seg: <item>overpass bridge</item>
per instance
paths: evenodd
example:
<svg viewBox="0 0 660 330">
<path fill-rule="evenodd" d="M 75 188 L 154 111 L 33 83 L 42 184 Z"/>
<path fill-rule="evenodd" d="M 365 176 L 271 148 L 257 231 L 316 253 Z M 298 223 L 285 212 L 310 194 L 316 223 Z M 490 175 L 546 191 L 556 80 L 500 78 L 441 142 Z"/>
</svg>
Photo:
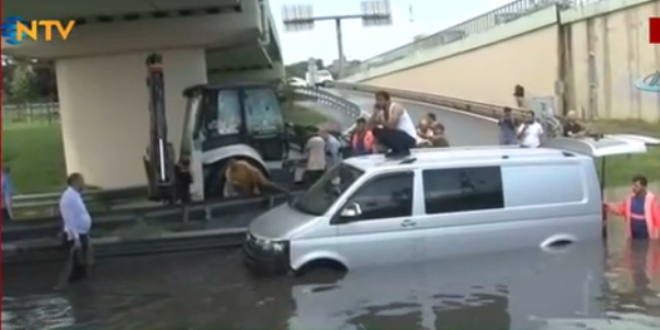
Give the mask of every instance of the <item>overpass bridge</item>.
<svg viewBox="0 0 660 330">
<path fill-rule="evenodd" d="M 502 7 L 367 60 L 345 78 L 345 82 L 357 83 L 479 101 L 502 106 L 514 106 L 513 87 L 520 83 L 525 89 L 527 101 L 526 107 L 539 111 L 545 109 L 553 114 L 562 114 L 572 108 L 588 119 L 639 119 L 649 121 L 660 121 L 660 86 L 655 79 L 649 79 L 660 67 L 660 46 L 649 44 L 649 17 L 660 16 L 660 0 L 516 0 Z M 654 86 L 645 86 L 651 80 L 655 81 Z"/>
<path fill-rule="evenodd" d="M 193 85 L 209 83 L 280 80 L 284 74 L 279 38 L 267 0 L 39 0 L 4 0 L 2 4 L 3 21 L 10 16 L 18 16 L 26 20 L 52 19 L 63 20 L 75 20 L 76 24 L 67 40 L 26 41 L 19 45 L 10 45 L 3 40 L 3 55 L 51 60 L 55 63 L 67 171 L 85 173 L 89 182 L 105 188 L 125 187 L 146 182 L 141 160 L 145 152 L 149 123 L 145 60 L 148 53 L 157 51 L 163 55 L 165 75 L 165 101 L 171 141 L 181 141 L 185 104 L 182 90 Z"/>
</svg>

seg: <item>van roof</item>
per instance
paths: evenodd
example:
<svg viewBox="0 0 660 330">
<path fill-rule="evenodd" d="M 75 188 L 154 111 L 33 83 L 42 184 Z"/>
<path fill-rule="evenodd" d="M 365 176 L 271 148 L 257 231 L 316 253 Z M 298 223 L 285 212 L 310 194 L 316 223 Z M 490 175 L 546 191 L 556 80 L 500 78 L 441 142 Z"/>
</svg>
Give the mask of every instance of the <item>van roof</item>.
<svg viewBox="0 0 660 330">
<path fill-rule="evenodd" d="M 404 159 L 386 159 L 383 154 L 378 154 L 348 158 L 344 161 L 349 165 L 359 168 L 366 171 L 373 168 L 393 167 L 408 164 L 413 164 L 417 167 L 422 167 L 439 163 L 445 161 L 457 162 L 463 161 L 467 163 L 484 162 L 503 159 L 528 159 L 532 160 L 541 159 L 553 159 L 569 157 L 586 157 L 577 154 L 556 149 L 542 148 L 522 148 L 515 146 L 480 146 L 478 147 L 462 147 L 413 149 L 410 156 Z"/>
</svg>

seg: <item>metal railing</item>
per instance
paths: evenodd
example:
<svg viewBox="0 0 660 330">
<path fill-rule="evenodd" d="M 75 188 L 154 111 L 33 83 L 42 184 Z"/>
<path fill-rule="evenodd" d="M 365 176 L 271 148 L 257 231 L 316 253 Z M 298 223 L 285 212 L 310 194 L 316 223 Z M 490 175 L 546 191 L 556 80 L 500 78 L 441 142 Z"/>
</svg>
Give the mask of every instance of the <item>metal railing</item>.
<svg viewBox="0 0 660 330">
<path fill-rule="evenodd" d="M 501 118 L 505 107 L 511 108 L 514 116 L 520 119 L 527 110 L 517 108 L 505 105 L 501 105 L 447 96 L 408 90 L 388 88 L 363 84 L 359 84 L 343 82 L 332 82 L 329 87 L 339 89 L 350 90 L 369 93 L 374 93 L 378 91 L 386 91 L 393 97 L 417 101 L 441 106 L 468 113 L 480 115 L 486 117 L 497 119 Z M 547 130 L 549 137 L 561 136 L 563 117 L 543 114 L 538 118 Z"/>
<path fill-rule="evenodd" d="M 26 122 L 30 123 L 33 122 L 47 122 L 51 123 L 59 119 L 59 103 L 28 103 L 23 105 L 13 104 L 2 104 L 2 109 L 3 127 L 13 123 Z"/>
<path fill-rule="evenodd" d="M 497 26 L 502 25 L 550 7 L 556 6 L 561 10 L 567 9 L 580 4 L 582 0 L 517 0 L 492 11 L 443 30 L 434 34 L 418 39 L 410 43 L 369 59 L 363 62 L 358 66 L 347 72 L 346 76 L 384 66 L 397 61 L 434 48 L 464 39 L 468 36 L 484 32 L 492 29 Z M 601 0 L 590 0 L 593 2 Z"/>
<path fill-rule="evenodd" d="M 320 89 L 311 87 L 293 87 L 292 91 L 296 94 L 311 98 L 318 103 L 323 104 L 340 111 L 345 115 L 350 117 L 356 120 L 361 114 L 361 109 L 355 104 L 341 97 Z"/>
<path fill-rule="evenodd" d="M 59 216 L 59 200 L 61 192 L 24 195 L 17 195 L 12 198 L 13 203 L 12 208 L 14 215 L 17 219 L 23 219 Z M 116 189 L 87 191 L 83 193 L 83 198 L 91 211 L 102 211 L 109 210 L 118 205 L 129 202 L 144 199 L 147 195 L 148 190 L 146 186 L 131 187 Z"/>
</svg>

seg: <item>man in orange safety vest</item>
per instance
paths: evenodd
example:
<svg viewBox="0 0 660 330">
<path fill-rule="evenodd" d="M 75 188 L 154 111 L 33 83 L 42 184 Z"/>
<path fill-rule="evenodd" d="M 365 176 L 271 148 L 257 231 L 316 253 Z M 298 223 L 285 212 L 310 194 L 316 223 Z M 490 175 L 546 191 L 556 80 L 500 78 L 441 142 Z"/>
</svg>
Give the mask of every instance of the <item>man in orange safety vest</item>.
<svg viewBox="0 0 660 330">
<path fill-rule="evenodd" d="M 643 176 L 635 176 L 633 179 L 632 194 L 621 203 L 617 204 L 609 203 L 606 204 L 608 211 L 623 217 L 625 224 L 627 238 L 632 239 L 656 239 L 660 238 L 660 205 L 657 196 L 651 192 L 647 190 L 648 179 Z"/>
</svg>

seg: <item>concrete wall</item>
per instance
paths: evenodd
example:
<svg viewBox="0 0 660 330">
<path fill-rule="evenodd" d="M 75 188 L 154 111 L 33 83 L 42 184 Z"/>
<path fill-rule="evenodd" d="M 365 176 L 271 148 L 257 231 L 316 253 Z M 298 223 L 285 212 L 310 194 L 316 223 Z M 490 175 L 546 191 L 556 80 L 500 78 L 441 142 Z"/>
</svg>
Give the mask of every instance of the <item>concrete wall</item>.
<svg viewBox="0 0 660 330">
<path fill-rule="evenodd" d="M 558 55 L 556 47 L 558 36 L 557 26 L 555 25 L 556 15 L 554 8 L 550 8 L 495 28 L 488 32 L 474 35 L 411 59 L 407 69 L 378 77 L 377 70 L 387 71 L 393 69 L 389 66 L 406 66 L 398 62 L 372 71 L 376 78 L 363 80 L 364 83 L 396 88 L 409 89 L 501 104 L 514 105 L 513 88 L 516 84 L 522 84 L 530 95 L 547 96 L 554 96 L 556 78 L 558 70 Z"/>
<path fill-rule="evenodd" d="M 660 47 L 648 44 L 648 17 L 660 15 L 660 0 L 603 0 L 560 12 L 559 19 L 563 23 L 559 24 L 554 7 L 516 20 L 483 33 L 471 35 L 460 41 L 417 54 L 397 62 L 354 75 L 346 80 L 389 87 L 416 90 L 501 104 L 513 105 L 512 91 L 515 84 L 523 85 L 530 96 L 555 96 L 556 82 L 563 80 L 565 84 L 565 94 L 556 96 L 557 101 L 564 99 L 567 107 L 578 110 L 587 117 L 616 118 L 637 118 L 651 121 L 660 120 L 660 98 L 658 94 L 637 91 L 634 82 L 660 69 Z"/>
<path fill-rule="evenodd" d="M 568 78 L 569 93 L 568 97 L 570 106 L 581 112 L 588 118 L 615 118 L 620 119 L 631 118 L 655 121 L 660 120 L 660 94 L 639 91 L 634 85 L 636 81 L 660 69 L 660 46 L 648 44 L 648 18 L 654 16 L 660 16 L 660 1 L 608 0 L 586 7 L 563 12 L 561 17 L 562 21 L 568 28 L 568 41 L 570 45 L 570 58 L 572 71 Z"/>
<path fill-rule="evenodd" d="M 68 172 L 81 172 L 89 183 L 104 188 L 115 188 L 143 184 L 147 182 L 142 160 L 148 144 L 149 130 L 148 93 L 145 62 L 147 53 L 139 52 L 120 55 L 56 60 L 56 67 L 65 154 Z M 164 59 L 166 107 L 170 140 L 177 151 L 180 144 L 186 103 L 181 91 L 186 87 L 206 82 L 207 75 L 204 49 L 180 49 L 160 52 Z"/>
</svg>

